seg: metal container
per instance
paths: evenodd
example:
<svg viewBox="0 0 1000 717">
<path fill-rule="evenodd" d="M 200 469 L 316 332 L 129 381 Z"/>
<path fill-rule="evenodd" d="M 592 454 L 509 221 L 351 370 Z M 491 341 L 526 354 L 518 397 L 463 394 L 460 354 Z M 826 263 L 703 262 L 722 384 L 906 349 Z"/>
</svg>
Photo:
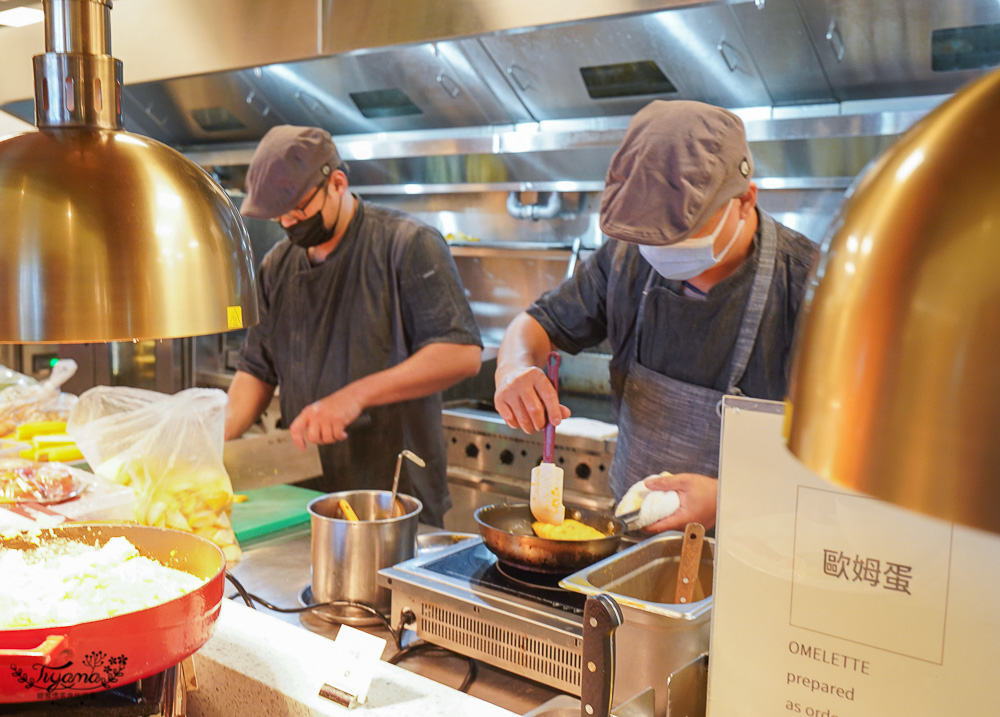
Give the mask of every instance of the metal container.
<svg viewBox="0 0 1000 717">
<path fill-rule="evenodd" d="M 312 530 L 311 543 L 312 598 L 314 602 L 348 601 L 363 603 L 386 615 L 391 607 L 391 591 L 377 585 L 377 571 L 414 557 L 419 516 L 422 510 L 422 503 L 414 497 L 398 493 L 397 499 L 404 507 L 403 515 L 387 518 L 390 513 L 391 491 L 357 490 L 333 493 L 318 497 L 308 504 Z M 379 620 L 363 609 L 344 605 L 317 609 L 318 614 L 334 621 L 352 625 L 378 624 Z M 338 502 L 343 499 L 350 504 L 359 520 L 353 521 L 345 519 Z"/>
<path fill-rule="evenodd" d="M 573 574 L 559 583 L 562 587 L 589 595 L 607 593 L 617 602 L 625 619 L 616 631 L 618 667 L 615 673 L 613 704 L 617 705 L 651 687 L 655 689 L 655 714 L 660 717 L 667 714 L 667 677 L 709 650 L 714 560 L 714 541 L 706 539 L 703 544 L 695 599 L 689 604 L 673 604 L 679 562 L 684 535 L 680 533 L 670 532 L 656 536 Z"/>
<path fill-rule="evenodd" d="M 479 525 L 484 544 L 504 564 L 529 572 L 565 575 L 605 558 L 615 552 L 625 531 L 625 522 L 609 513 L 568 508 L 564 515 L 603 533 L 603 537 L 586 540 L 557 540 L 542 538 L 534 534 L 532 527 L 534 519 L 528 504 L 500 504 L 483 507 L 477 510 L 474 517 Z"/>
</svg>

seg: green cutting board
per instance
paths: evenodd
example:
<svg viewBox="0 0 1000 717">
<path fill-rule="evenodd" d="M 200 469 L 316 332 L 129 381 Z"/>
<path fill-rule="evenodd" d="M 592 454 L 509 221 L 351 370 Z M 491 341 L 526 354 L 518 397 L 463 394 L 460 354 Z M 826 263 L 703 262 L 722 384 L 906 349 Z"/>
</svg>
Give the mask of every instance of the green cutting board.
<svg viewBox="0 0 1000 717">
<path fill-rule="evenodd" d="M 232 504 L 232 523 L 238 541 L 245 542 L 269 536 L 277 532 L 309 523 L 308 503 L 324 493 L 286 484 L 241 491 L 247 498 L 246 502 Z"/>
</svg>

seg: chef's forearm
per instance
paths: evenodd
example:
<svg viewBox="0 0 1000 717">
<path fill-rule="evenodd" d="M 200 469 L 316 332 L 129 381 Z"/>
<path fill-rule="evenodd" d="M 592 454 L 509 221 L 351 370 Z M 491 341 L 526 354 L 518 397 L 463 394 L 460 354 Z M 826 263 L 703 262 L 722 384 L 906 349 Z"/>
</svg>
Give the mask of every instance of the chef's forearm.
<svg viewBox="0 0 1000 717">
<path fill-rule="evenodd" d="M 225 427 L 225 440 L 229 440 L 243 435 L 254 423 L 268 406 L 274 394 L 275 386 L 260 380 L 248 373 L 238 370 L 228 390 L 229 401 L 227 405 Z"/>
<path fill-rule="evenodd" d="M 554 347 L 548 335 L 539 322 L 526 313 L 522 312 L 514 318 L 506 330 L 499 349 L 496 373 L 496 385 L 500 386 L 507 375 L 511 373 L 517 373 L 532 366 L 542 367 L 548 354 Z"/>
<path fill-rule="evenodd" d="M 424 347 L 402 362 L 388 369 L 369 375 L 350 384 L 343 389 L 351 392 L 364 407 L 383 405 L 424 397 L 448 388 L 463 379 L 477 375 L 481 364 L 481 347 L 473 345 L 446 343 L 433 343 Z"/>
</svg>

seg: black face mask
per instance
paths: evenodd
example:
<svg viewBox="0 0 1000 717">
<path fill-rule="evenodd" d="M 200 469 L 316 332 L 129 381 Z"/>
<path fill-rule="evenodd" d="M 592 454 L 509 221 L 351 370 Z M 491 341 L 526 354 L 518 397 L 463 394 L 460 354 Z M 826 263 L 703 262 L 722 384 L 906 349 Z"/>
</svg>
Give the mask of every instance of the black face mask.
<svg viewBox="0 0 1000 717">
<path fill-rule="evenodd" d="M 326 196 L 324 196 L 323 204 L 318 212 L 309 218 L 300 221 L 285 229 L 287 235 L 291 243 L 305 249 L 321 244 L 327 241 L 333 236 L 338 225 L 342 200 L 342 195 L 338 204 L 337 216 L 334 225 L 329 229 L 324 226 L 322 212 L 326 202 Z"/>
<path fill-rule="evenodd" d="M 291 243 L 302 248 L 309 248 L 324 243 L 332 236 L 332 229 L 327 229 L 323 223 L 322 212 L 316 214 L 285 229 L 287 235 Z"/>
</svg>

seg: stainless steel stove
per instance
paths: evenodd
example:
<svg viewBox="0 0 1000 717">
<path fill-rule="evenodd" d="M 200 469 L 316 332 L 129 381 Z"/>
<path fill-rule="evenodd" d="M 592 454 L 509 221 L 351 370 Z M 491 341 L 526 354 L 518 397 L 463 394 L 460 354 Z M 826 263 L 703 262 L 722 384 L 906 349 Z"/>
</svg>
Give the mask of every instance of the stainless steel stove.
<svg viewBox="0 0 1000 717">
<path fill-rule="evenodd" d="M 131 683 L 100 692 L 61 699 L 12 704 L 0 704 L 0 717 L 97 717 L 184 717 L 186 713 L 186 692 L 182 666 L 178 664 L 156 675 Z"/>
<path fill-rule="evenodd" d="M 447 548 L 429 552 L 379 572 L 379 584 L 392 590 L 392 624 L 399 624 L 402 614 L 409 611 L 417 618 L 412 626 L 421 639 L 575 695 L 580 695 L 582 655 L 582 620 L 585 595 L 557 587 L 559 578 L 514 571 L 500 564 L 479 538 L 471 538 Z"/>
</svg>

